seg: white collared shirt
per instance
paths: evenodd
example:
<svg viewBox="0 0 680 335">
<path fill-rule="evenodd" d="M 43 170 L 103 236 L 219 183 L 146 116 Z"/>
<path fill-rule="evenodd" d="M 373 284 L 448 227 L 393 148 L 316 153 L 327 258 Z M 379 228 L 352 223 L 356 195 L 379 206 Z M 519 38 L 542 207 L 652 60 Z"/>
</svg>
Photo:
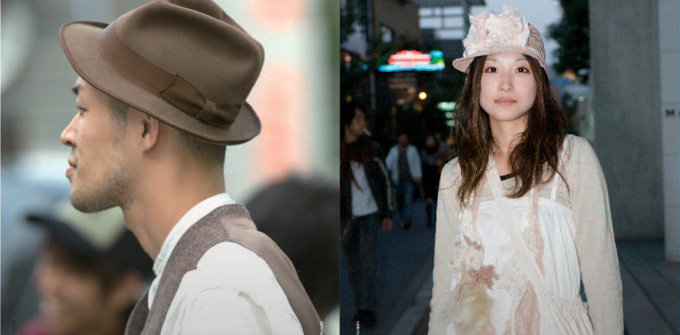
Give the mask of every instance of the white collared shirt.
<svg viewBox="0 0 680 335">
<path fill-rule="evenodd" d="M 161 334 L 302 334 L 302 328 L 274 274 L 265 261 L 247 248 L 232 242 L 222 242 L 210 248 L 200 259 L 195 270 L 187 272 L 182 279 L 162 327 Z M 189 210 L 172 229 L 166 238 L 154 263 L 153 269 L 156 276 L 150 287 L 148 297 L 148 307 L 151 309 L 159 282 L 168 260 L 175 246 L 183 234 L 195 223 L 218 207 L 235 203 L 225 192 L 206 199 Z"/>
<path fill-rule="evenodd" d="M 350 166 L 355 180 L 351 182 L 352 208 L 352 214 L 354 217 L 363 216 L 379 212 L 377 204 L 370 188 L 363 164 L 352 160 L 350 160 Z"/>
</svg>

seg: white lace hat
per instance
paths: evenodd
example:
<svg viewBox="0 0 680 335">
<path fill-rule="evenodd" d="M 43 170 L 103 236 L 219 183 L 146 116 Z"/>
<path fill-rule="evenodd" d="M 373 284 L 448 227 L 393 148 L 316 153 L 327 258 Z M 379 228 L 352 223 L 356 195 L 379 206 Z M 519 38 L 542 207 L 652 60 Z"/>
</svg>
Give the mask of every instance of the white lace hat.
<svg viewBox="0 0 680 335">
<path fill-rule="evenodd" d="M 476 16 L 470 16 L 470 30 L 463 42 L 465 49 L 463 57 L 453 60 L 453 67 L 462 72 L 467 72 L 470 65 L 475 57 L 493 54 L 520 53 L 530 56 L 537 60 L 543 69 L 547 72 L 544 47 L 542 38 L 537 29 L 527 22 L 525 17 L 518 11 L 504 4 L 502 14 L 498 15 L 485 11 Z"/>
</svg>

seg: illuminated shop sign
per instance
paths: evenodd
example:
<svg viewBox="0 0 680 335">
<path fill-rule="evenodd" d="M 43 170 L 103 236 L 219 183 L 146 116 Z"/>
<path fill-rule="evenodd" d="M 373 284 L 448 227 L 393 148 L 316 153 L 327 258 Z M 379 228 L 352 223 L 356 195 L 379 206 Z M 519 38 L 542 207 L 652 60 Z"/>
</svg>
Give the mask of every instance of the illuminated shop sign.
<svg viewBox="0 0 680 335">
<path fill-rule="evenodd" d="M 438 50 L 431 51 L 428 55 L 415 50 L 404 50 L 390 56 L 387 64 L 379 66 L 379 71 L 384 72 L 416 71 L 440 71 L 444 69 L 445 65 L 442 52 Z"/>
</svg>

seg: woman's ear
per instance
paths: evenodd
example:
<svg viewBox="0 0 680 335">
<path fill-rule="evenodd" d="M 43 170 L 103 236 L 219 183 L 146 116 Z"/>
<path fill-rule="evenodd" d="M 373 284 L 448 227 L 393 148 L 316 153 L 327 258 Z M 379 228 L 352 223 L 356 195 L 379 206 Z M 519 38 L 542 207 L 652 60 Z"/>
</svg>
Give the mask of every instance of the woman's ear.
<svg viewBox="0 0 680 335">
<path fill-rule="evenodd" d="M 151 116 L 144 114 L 142 117 L 142 121 L 143 127 L 141 137 L 141 151 L 145 152 L 153 148 L 158 142 L 158 138 L 160 131 L 160 122 L 155 118 Z"/>
</svg>

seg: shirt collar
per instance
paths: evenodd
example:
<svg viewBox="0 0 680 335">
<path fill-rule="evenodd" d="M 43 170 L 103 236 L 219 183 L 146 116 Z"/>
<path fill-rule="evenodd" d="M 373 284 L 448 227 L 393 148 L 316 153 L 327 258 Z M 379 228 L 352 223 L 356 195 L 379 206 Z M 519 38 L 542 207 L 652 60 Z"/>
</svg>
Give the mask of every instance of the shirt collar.
<svg viewBox="0 0 680 335">
<path fill-rule="evenodd" d="M 162 274 L 169 257 L 174 249 L 175 246 L 186 231 L 195 223 L 218 207 L 235 203 L 227 193 L 221 193 L 210 197 L 202 201 L 190 209 L 175 225 L 171 230 L 165 240 L 157 257 L 154 262 L 153 269 L 155 275 L 159 276 Z"/>
</svg>

